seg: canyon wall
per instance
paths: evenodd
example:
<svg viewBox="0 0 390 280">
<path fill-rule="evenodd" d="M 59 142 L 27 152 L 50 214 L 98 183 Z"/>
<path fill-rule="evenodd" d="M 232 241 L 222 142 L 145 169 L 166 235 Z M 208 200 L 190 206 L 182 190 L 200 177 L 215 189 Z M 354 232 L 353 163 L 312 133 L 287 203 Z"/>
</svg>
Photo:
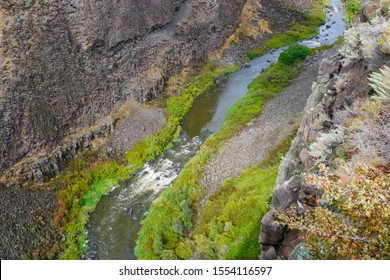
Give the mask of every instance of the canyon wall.
<svg viewBox="0 0 390 280">
<path fill-rule="evenodd" d="M 364 22 L 355 22 L 345 34 L 343 43 L 337 55 L 324 59 L 319 68 L 317 81 L 312 85 L 312 93 L 307 102 L 305 113 L 296 136 L 291 145 L 290 150 L 281 163 L 271 203 L 271 209 L 262 219 L 259 241 L 262 246 L 261 259 L 306 259 L 311 258 L 310 253 L 302 243 L 303 239 L 301 233 L 296 230 L 292 230 L 278 218 L 279 214 L 294 206 L 298 215 L 303 215 L 316 207 L 320 207 L 323 190 L 312 184 L 307 184 L 304 177 L 308 174 L 319 174 L 319 164 L 322 163 L 333 170 L 342 164 L 353 165 L 360 162 L 368 163 L 375 154 L 373 143 L 366 143 L 372 151 L 370 156 L 365 155 L 360 147 L 355 147 L 345 156 L 348 160 L 340 158 L 338 154 L 340 147 L 354 137 L 352 125 L 347 125 L 349 118 L 362 116 L 362 106 L 375 93 L 371 87 L 368 78 L 371 71 L 390 64 L 390 59 L 387 45 L 389 40 L 388 33 L 390 22 L 388 13 L 378 5 L 366 1 L 363 6 L 361 18 Z M 384 145 L 388 146 L 387 139 L 382 139 Z M 371 118 L 376 118 L 372 113 Z"/>
<path fill-rule="evenodd" d="M 183 67 L 198 62 L 220 46 L 235 29 L 238 24 L 244 0 L 226 0 L 222 1 L 200 0 L 153 0 L 141 1 L 47 0 L 5 0 L 0 3 L 1 36 L 0 51 L 0 173 L 21 159 L 48 153 L 57 148 L 65 137 L 91 126 L 126 100 L 148 101 L 159 96 L 164 88 L 166 80 Z"/>
</svg>

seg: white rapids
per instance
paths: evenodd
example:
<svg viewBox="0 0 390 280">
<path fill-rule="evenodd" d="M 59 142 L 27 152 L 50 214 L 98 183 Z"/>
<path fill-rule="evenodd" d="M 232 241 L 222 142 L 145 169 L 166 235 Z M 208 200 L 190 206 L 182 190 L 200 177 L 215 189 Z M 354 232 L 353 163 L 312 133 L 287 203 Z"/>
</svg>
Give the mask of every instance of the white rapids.
<svg viewBox="0 0 390 280">
<path fill-rule="evenodd" d="M 165 152 L 162 156 L 155 160 L 147 163 L 127 182 L 102 198 L 94 212 L 91 216 L 87 227 L 90 241 L 89 246 L 89 251 L 85 257 L 87 259 L 108 259 L 112 260 L 123 259 L 135 259 L 134 251 L 138 233 L 141 227 L 140 222 L 148 211 L 151 204 L 163 190 L 170 186 L 177 177 L 183 167 L 195 154 L 207 136 L 217 131 L 223 123 L 228 109 L 240 98 L 246 95 L 248 84 L 273 62 L 277 61 L 280 54 L 287 46 L 272 51 L 249 62 L 248 66 L 230 75 L 219 85 L 218 89 L 212 88 L 203 95 L 202 101 L 207 102 L 209 106 L 195 102 L 193 107 L 184 120 L 183 128 L 191 126 L 191 121 L 200 124 L 200 129 L 193 132 L 185 131 L 171 149 Z M 343 8 L 341 0 L 331 0 L 331 5 L 327 9 L 327 22 L 321 26 L 319 36 L 298 43 L 313 48 L 325 44 L 332 44 L 343 34 L 345 27 Z M 205 114 L 206 108 L 213 113 L 208 120 L 200 121 L 200 116 Z M 216 98 L 207 100 L 208 95 Z"/>
</svg>

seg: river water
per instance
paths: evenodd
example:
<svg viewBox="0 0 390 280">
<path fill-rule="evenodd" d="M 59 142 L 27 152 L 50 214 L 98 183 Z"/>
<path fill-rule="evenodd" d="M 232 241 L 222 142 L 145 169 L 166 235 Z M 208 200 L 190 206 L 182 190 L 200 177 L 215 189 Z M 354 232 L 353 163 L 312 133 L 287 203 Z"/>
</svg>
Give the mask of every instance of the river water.
<svg viewBox="0 0 390 280">
<path fill-rule="evenodd" d="M 128 181 L 101 199 L 90 219 L 87 226 L 90 243 L 87 258 L 115 260 L 136 259 L 134 252 L 138 233 L 141 227 L 140 222 L 144 217 L 151 204 L 163 190 L 171 185 L 178 175 L 183 166 L 193 157 L 204 141 L 209 135 L 216 132 L 221 126 L 225 118 L 227 110 L 240 98 L 246 95 L 248 84 L 273 62 L 277 61 L 279 54 L 288 47 L 282 47 L 266 54 L 249 62 L 250 67 L 244 68 L 218 80 L 214 86 L 195 101 L 192 108 L 182 121 L 183 132 L 173 147 L 156 160 L 147 163 Z M 320 34 L 313 39 L 300 42 L 300 44 L 310 47 L 314 47 L 335 42 L 342 34 L 346 26 L 343 17 L 343 8 L 341 0 L 331 0 L 331 4 L 327 9 L 327 19 L 325 24 L 320 27 Z"/>
</svg>

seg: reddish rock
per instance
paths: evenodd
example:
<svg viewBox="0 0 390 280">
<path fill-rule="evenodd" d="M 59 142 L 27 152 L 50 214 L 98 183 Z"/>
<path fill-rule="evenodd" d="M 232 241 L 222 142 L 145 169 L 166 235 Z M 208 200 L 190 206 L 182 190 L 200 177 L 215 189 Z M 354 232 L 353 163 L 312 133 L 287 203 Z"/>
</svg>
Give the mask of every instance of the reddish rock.
<svg viewBox="0 0 390 280">
<path fill-rule="evenodd" d="M 295 230 L 291 230 L 285 235 L 282 244 L 283 257 L 288 258 L 289 255 L 299 243 L 303 242 L 302 241 L 299 237 L 299 231 Z"/>
<path fill-rule="evenodd" d="M 299 154 L 299 158 L 300 158 L 304 166 L 304 170 L 306 170 L 313 166 L 314 162 L 311 158 L 309 154 L 309 152 L 307 148 L 303 148 L 300 152 Z"/>
<path fill-rule="evenodd" d="M 262 227 L 260 236 L 259 240 L 261 245 L 278 245 L 283 240 L 283 236 L 286 230 L 286 226 L 282 225 L 275 221 L 275 215 L 276 215 L 275 211 L 269 211 L 263 218 L 261 222 L 262 223 Z"/>
<path fill-rule="evenodd" d="M 370 21 L 377 16 L 377 12 L 380 8 L 380 5 L 371 1 L 367 1 L 369 2 L 364 3 L 362 8 L 362 12 L 364 19 L 365 20 Z"/>
</svg>

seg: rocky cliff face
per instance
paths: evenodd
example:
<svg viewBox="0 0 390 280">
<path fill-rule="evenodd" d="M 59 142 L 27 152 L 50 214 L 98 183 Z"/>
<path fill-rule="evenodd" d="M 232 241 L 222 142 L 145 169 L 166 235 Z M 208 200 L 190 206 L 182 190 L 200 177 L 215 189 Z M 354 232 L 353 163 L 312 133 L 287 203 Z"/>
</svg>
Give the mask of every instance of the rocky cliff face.
<svg viewBox="0 0 390 280">
<path fill-rule="evenodd" d="M 285 157 L 279 169 L 276 185 L 273 194 L 271 203 L 272 209 L 261 219 L 262 227 L 259 240 L 262 245 L 262 258 L 267 259 L 287 259 L 295 247 L 301 242 L 297 231 L 290 231 L 287 226 L 279 223 L 277 217 L 277 212 L 281 210 L 285 210 L 294 204 L 301 213 L 305 213 L 305 207 L 313 207 L 317 206 L 317 201 L 323 193 L 314 186 L 307 186 L 302 184 L 302 173 L 310 171 L 314 166 L 314 159 L 310 156 L 308 146 L 312 143 L 316 141 L 321 132 L 328 131 L 333 128 L 332 121 L 332 116 L 335 110 L 351 106 L 357 98 L 357 92 L 363 93 L 364 85 L 363 79 L 357 79 L 353 78 L 367 76 L 367 67 L 364 67 L 361 62 L 355 64 L 348 67 L 342 67 L 340 54 L 323 60 L 320 66 L 317 82 L 313 84 L 312 93 L 307 103 L 305 110 L 306 113 L 301 123 L 300 128 L 292 144 L 290 151 Z M 335 87 L 336 81 L 342 81 L 352 86 L 342 92 Z"/>
<path fill-rule="evenodd" d="M 91 126 L 100 118 L 109 114 L 113 108 L 130 99 L 146 101 L 156 97 L 162 92 L 167 78 L 185 65 L 189 65 L 198 61 L 216 49 L 237 26 L 244 0 L 226 0 L 222 1 L 196 0 L 99 1 L 87 0 L 72 1 L 68 0 L 31 1 L 5 0 L 0 3 L 1 36 L 0 53 L 1 64 L 0 75 L 0 172 L 21 159 L 50 151 L 57 146 L 65 136 L 73 134 L 81 128 Z"/>
<path fill-rule="evenodd" d="M 317 82 L 312 85 L 312 93 L 308 100 L 300 127 L 288 153 L 281 164 L 272 198 L 271 209 L 263 218 L 261 222 L 262 226 L 259 240 L 262 246 L 261 259 L 300 259 L 310 257 L 303 246 L 296 247 L 301 243 L 298 230 L 291 230 L 278 220 L 278 212 L 283 211 L 294 205 L 299 216 L 318 206 L 323 192 L 314 185 L 305 185 L 304 174 L 316 173 L 318 163 L 323 163 L 333 168 L 337 166 L 337 159 L 334 154 L 335 149 L 345 141 L 348 131 L 341 124 L 345 119 L 357 114 L 364 101 L 373 93 L 368 80 L 371 69 L 376 69 L 389 63 L 388 51 L 385 47 L 389 39 L 386 32 L 389 28 L 389 19 L 384 16 L 378 17 L 381 13 L 381 9 L 367 9 L 367 2 L 364 6 L 362 19 L 370 22 L 357 23 L 346 32 L 344 42 L 339 54 L 323 60 L 319 68 Z M 326 144 L 324 138 L 328 136 Z M 312 148 L 316 144 L 316 149 Z"/>
</svg>

